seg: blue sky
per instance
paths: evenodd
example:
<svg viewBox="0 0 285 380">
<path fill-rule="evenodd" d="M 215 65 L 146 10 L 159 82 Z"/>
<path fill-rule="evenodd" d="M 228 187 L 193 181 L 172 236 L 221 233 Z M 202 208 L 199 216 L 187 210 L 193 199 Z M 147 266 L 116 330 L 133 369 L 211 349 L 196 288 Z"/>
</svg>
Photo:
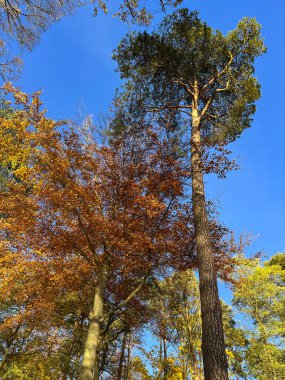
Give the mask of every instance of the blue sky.
<svg viewBox="0 0 285 380">
<path fill-rule="evenodd" d="M 284 200 L 285 188 L 285 151 L 284 147 L 285 133 L 283 117 L 285 78 L 284 50 L 285 32 L 284 24 L 285 4 L 284 0 L 243 0 L 231 2 L 223 0 L 185 0 L 183 5 L 200 12 L 201 17 L 211 26 L 225 33 L 235 27 L 240 19 L 245 16 L 255 17 L 263 26 L 263 34 L 268 50 L 267 54 L 258 59 L 256 67 L 256 74 L 262 86 L 262 97 L 258 104 L 253 127 L 245 131 L 240 139 L 230 146 L 234 155 L 239 156 L 240 170 L 230 174 L 226 180 L 208 179 L 207 184 L 208 195 L 219 202 L 222 221 L 238 234 L 247 231 L 257 236 L 249 251 L 253 253 L 262 250 L 269 256 L 279 251 L 285 251 L 285 231 L 284 224 L 285 204 Z M 95 119 L 102 113 L 106 112 L 112 100 L 115 90 L 121 83 L 119 76 L 114 70 L 116 65 L 111 58 L 112 52 L 129 28 L 117 19 L 100 13 L 97 17 L 92 16 L 92 9 L 87 7 L 76 11 L 73 16 L 66 17 L 44 34 L 40 42 L 32 52 L 24 53 L 23 58 L 25 63 L 22 74 L 17 83 L 26 93 L 42 89 L 44 103 L 50 116 L 57 118 L 72 118 L 76 116 L 83 101 L 87 114 L 94 114 Z M 153 25 L 161 15 L 156 15 Z"/>
</svg>

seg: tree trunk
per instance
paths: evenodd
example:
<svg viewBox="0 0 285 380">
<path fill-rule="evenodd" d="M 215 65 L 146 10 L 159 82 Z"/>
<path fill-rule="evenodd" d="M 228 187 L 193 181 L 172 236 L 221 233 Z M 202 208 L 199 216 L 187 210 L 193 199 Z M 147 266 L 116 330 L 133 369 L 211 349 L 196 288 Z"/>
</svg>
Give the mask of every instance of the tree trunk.
<svg viewBox="0 0 285 380">
<path fill-rule="evenodd" d="M 100 351 L 99 352 L 97 347 L 98 366 L 98 380 L 99 380 L 100 374 L 104 374 L 103 373 L 105 370 L 107 363 L 108 356 L 109 350 L 109 342 L 106 341 L 102 347 L 99 346 Z M 101 358 L 100 359 L 102 360 L 99 360 L 99 356 L 98 355 L 100 353 Z M 103 335 L 102 338 L 104 341 L 104 336 L 106 335 Z M 93 380 L 97 380 L 95 376 Z"/>
<path fill-rule="evenodd" d="M 127 341 L 127 359 L 126 364 L 124 370 L 124 380 L 129 380 L 130 367 L 131 363 L 131 346 L 132 336 L 130 331 L 128 332 Z"/>
<path fill-rule="evenodd" d="M 167 359 L 168 359 L 167 354 L 167 342 L 164 334 L 163 341 L 163 369 L 164 375 L 163 379 L 167 379 L 167 378 L 169 371 L 169 365 Z M 165 332 L 164 333 L 165 335 Z"/>
<path fill-rule="evenodd" d="M 90 314 L 90 323 L 87 335 L 84 352 L 82 364 L 80 373 L 79 380 L 93 380 L 94 376 L 94 371 L 96 360 L 96 356 L 103 317 L 104 307 L 104 299 L 107 281 L 107 272 L 106 268 L 103 268 L 97 284 L 95 289 L 95 293 L 93 310 Z"/>
<path fill-rule="evenodd" d="M 97 345 L 96 354 L 94 368 L 93 380 L 99 380 L 100 376 L 99 359 L 99 354 L 100 348 L 98 351 L 98 347 Z"/>
<path fill-rule="evenodd" d="M 199 283 L 202 323 L 202 348 L 205 380 L 228 380 L 227 359 L 225 349 L 221 307 L 218 293 L 217 276 L 214 263 L 208 219 L 207 215 L 205 197 L 203 175 L 201 161 L 201 144 L 200 119 L 198 109 L 198 86 L 196 84 L 194 92 L 192 115 L 191 146 L 192 182 L 192 197 L 195 234 L 198 258 Z"/>
<path fill-rule="evenodd" d="M 121 351 L 119 363 L 118 370 L 117 378 L 118 380 L 122 380 L 123 368 L 124 361 L 125 357 L 125 352 L 127 336 L 127 329 L 124 333 L 123 338 Z"/>
</svg>

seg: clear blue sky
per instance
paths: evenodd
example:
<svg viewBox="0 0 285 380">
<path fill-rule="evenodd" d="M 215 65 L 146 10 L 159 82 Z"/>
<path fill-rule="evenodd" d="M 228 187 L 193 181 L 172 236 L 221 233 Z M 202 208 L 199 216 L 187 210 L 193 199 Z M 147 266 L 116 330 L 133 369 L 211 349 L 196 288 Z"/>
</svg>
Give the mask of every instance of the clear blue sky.
<svg viewBox="0 0 285 380">
<path fill-rule="evenodd" d="M 200 12 L 201 17 L 211 26 L 224 32 L 233 29 L 241 18 L 245 16 L 255 17 L 263 26 L 263 33 L 268 50 L 267 54 L 258 60 L 256 74 L 262 85 L 262 97 L 258 104 L 257 112 L 252 128 L 244 132 L 241 138 L 231 146 L 235 156 L 240 156 L 241 171 L 231 173 L 228 179 L 219 181 L 208 179 L 208 195 L 219 201 L 222 221 L 239 234 L 245 230 L 258 236 L 249 251 L 253 253 L 262 250 L 269 256 L 279 251 L 285 251 L 285 231 L 284 224 L 285 204 L 284 200 L 285 188 L 285 151 L 284 106 L 285 70 L 284 58 L 285 32 L 284 24 L 285 4 L 284 0 L 243 0 L 237 1 L 215 0 L 185 0 L 183 5 Z M 84 100 L 86 112 L 94 115 L 96 119 L 101 112 L 106 112 L 112 100 L 115 90 L 120 84 L 119 74 L 114 72 L 115 64 L 111 59 L 112 51 L 128 30 L 127 26 L 118 20 L 100 13 L 96 18 L 92 16 L 92 8 L 82 8 L 72 16 L 65 18 L 46 32 L 33 52 L 23 54 L 25 64 L 21 78 L 17 82 L 26 93 L 42 89 L 44 104 L 51 116 L 57 118 L 72 118 L 77 114 L 80 103 Z"/>
</svg>

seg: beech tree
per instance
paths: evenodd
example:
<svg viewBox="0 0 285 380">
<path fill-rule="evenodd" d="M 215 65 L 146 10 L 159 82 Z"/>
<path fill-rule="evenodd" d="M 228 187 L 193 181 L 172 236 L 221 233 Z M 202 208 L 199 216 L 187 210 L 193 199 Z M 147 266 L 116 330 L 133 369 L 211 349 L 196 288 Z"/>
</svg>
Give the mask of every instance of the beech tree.
<svg viewBox="0 0 285 380">
<path fill-rule="evenodd" d="M 2 328 L 9 328 L 19 321 L 23 324 L 30 321 L 42 328 L 45 319 L 54 332 L 65 314 L 56 312 L 58 305 L 68 295 L 84 300 L 83 307 L 77 302 L 77 316 L 89 314 L 89 325 L 79 379 L 93 379 L 100 333 L 131 303 L 140 305 L 139 293 L 146 294 L 147 282 L 150 277 L 159 275 L 177 259 L 177 246 L 181 254 L 191 260 L 190 241 L 193 237 L 188 228 L 190 222 L 188 207 L 179 201 L 183 193 L 183 180 L 189 173 L 183 171 L 179 164 L 172 156 L 165 142 L 158 139 L 156 133 L 150 130 L 139 146 L 130 147 L 119 141 L 111 147 L 98 146 L 92 139 L 84 142 L 74 130 L 61 132 L 57 129 L 65 125 L 48 119 L 40 109 L 40 103 L 37 93 L 32 97 L 31 104 L 29 97 L 7 85 L 22 108 L 9 119 L 1 118 L 1 161 L 4 166 L 9 166 L 10 172 L 5 188 L 1 191 L 1 259 L 3 263 L 1 271 L 1 297 L 21 306 L 2 323 Z M 173 174 L 168 167 L 177 167 Z M 108 299 L 112 307 L 107 309 Z"/>
<path fill-rule="evenodd" d="M 255 19 L 245 18 L 239 22 L 237 28 L 225 35 L 218 31 L 213 30 L 199 19 L 197 13 L 189 13 L 187 9 L 182 9 L 174 14 L 166 17 L 155 31 L 150 34 L 146 32 L 132 33 L 122 40 L 114 55 L 117 60 L 121 77 L 127 80 L 122 98 L 129 107 L 129 115 L 135 119 L 149 119 L 149 113 L 157 113 L 163 117 L 167 114 L 173 115 L 173 128 L 178 128 L 187 122 L 191 136 L 189 142 L 191 149 L 192 197 L 196 243 L 198 256 L 200 293 L 202 320 L 202 344 L 205 380 L 227 380 L 228 374 L 222 320 L 221 308 L 218 295 L 217 274 L 213 258 L 212 247 L 205 198 L 204 175 L 207 171 L 203 164 L 203 158 L 206 150 L 211 151 L 215 147 L 224 145 L 238 138 L 243 130 L 250 126 L 255 109 L 255 103 L 260 95 L 260 87 L 254 75 L 254 59 L 266 51 L 260 35 L 260 26 Z"/>
</svg>

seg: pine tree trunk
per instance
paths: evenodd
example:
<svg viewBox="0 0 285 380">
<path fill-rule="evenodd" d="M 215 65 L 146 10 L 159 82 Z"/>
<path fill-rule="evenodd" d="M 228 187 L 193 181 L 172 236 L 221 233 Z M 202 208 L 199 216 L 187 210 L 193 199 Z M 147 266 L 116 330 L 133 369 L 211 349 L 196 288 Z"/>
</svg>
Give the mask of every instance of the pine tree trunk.
<svg viewBox="0 0 285 380">
<path fill-rule="evenodd" d="M 96 357 L 99 340 L 100 335 L 104 309 L 104 299 L 107 281 L 107 270 L 103 269 L 95 289 L 95 293 L 93 310 L 90 314 L 90 323 L 87 335 L 84 352 L 82 364 L 80 373 L 79 380 L 93 380 L 94 376 L 94 372 L 96 361 Z"/>
<path fill-rule="evenodd" d="M 202 348 L 205 380 L 228 380 L 227 358 L 226 358 L 221 308 L 218 294 L 217 277 L 214 263 L 208 219 L 207 215 L 205 197 L 203 175 L 201 164 L 201 146 L 200 119 L 198 111 L 198 91 L 196 86 L 194 96 L 192 114 L 191 147 L 192 183 L 192 197 L 195 234 L 198 258 L 199 282 L 202 323 Z"/>
</svg>

